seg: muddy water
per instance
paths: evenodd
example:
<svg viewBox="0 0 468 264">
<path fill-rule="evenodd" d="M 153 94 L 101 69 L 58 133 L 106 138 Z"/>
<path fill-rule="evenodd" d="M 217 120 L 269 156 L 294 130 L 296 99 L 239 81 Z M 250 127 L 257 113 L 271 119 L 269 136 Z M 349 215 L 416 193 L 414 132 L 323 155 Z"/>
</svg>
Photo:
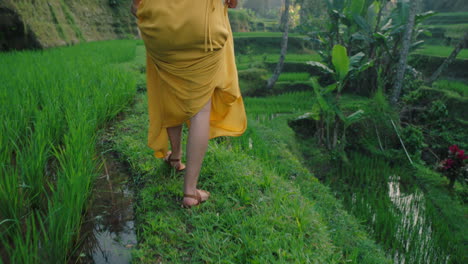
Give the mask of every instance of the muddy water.
<svg viewBox="0 0 468 264">
<path fill-rule="evenodd" d="M 108 152 L 102 155 L 103 165 L 102 174 L 96 181 L 92 196 L 92 202 L 89 209 L 81 231 L 81 245 L 73 263 L 120 264 L 131 263 L 131 249 L 136 246 L 136 239 L 134 223 L 133 202 L 133 197 L 130 184 L 129 169 L 123 164 L 117 161 L 117 157 L 112 153 Z"/>
</svg>

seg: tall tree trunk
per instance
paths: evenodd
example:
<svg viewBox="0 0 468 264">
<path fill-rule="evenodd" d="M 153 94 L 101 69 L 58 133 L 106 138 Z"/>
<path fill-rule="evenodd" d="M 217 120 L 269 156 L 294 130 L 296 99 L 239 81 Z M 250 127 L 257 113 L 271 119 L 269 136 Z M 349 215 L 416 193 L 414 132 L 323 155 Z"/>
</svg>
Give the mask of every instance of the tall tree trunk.
<svg viewBox="0 0 468 264">
<path fill-rule="evenodd" d="M 367 75 L 368 76 L 359 82 L 362 84 L 357 86 L 357 90 L 358 94 L 361 90 L 361 87 L 369 87 L 370 92 L 374 92 L 377 86 L 378 74 L 376 71 L 368 71 Z M 379 11 L 377 15 L 377 19 L 374 31 L 374 34 L 378 32 L 380 28 L 380 25 L 383 14 L 383 11 L 385 7 L 386 6 L 384 1 L 380 1 L 380 6 Z M 370 60 L 374 60 L 376 55 L 376 44 L 377 43 L 373 42 L 370 45 L 370 49 L 369 56 Z"/>
<path fill-rule="evenodd" d="M 401 92 L 403 84 L 405 71 L 406 69 L 410 46 L 411 43 L 413 30 L 415 22 L 415 18 L 418 4 L 420 0 L 412 0 L 411 5 L 409 11 L 409 16 L 407 26 L 404 35 L 402 43 L 402 48 L 400 54 L 400 58 L 398 64 L 397 72 L 395 81 L 394 86 L 393 94 L 390 102 L 394 105 L 398 102 Z"/>
<path fill-rule="evenodd" d="M 464 45 L 468 40 L 468 33 L 467 31 L 462 39 L 461 39 L 452 52 L 444 61 L 432 75 L 426 82 L 427 85 L 432 85 L 432 83 L 438 79 L 440 75 L 446 68 L 446 67 L 454 61 L 462 49 L 463 49 Z"/>
<path fill-rule="evenodd" d="M 290 0 L 285 0 L 284 9 L 285 7 L 284 12 L 282 18 L 283 30 L 284 28 L 281 44 L 281 50 L 280 57 L 272 76 L 271 77 L 267 82 L 266 88 L 268 90 L 272 89 L 279 77 L 282 71 L 286 54 L 287 50 L 288 41 L 289 21 L 289 12 Z"/>
</svg>

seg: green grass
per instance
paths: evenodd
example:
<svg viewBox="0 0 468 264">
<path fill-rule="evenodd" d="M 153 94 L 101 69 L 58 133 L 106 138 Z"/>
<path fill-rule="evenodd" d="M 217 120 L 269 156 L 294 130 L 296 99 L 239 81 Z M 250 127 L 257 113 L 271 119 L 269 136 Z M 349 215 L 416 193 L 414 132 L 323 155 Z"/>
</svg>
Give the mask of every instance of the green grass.
<svg viewBox="0 0 468 264">
<path fill-rule="evenodd" d="M 440 81 L 436 81 L 433 85 L 433 87 L 440 89 L 447 90 L 455 92 L 461 96 L 468 97 L 468 85 L 462 82 L 457 81 L 441 80 Z"/>
<path fill-rule="evenodd" d="M 453 47 L 442 46 L 430 45 L 425 45 L 424 47 L 413 52 L 417 54 L 425 55 L 439 57 L 448 57 L 453 50 Z M 468 49 L 464 49 L 458 54 L 457 59 L 460 60 L 468 60 Z"/>
<path fill-rule="evenodd" d="M 278 81 L 285 81 L 292 82 L 301 81 L 305 81 L 309 80 L 311 76 L 310 75 L 309 73 L 305 73 L 301 72 L 302 73 L 282 73 L 279 77 Z"/>
<path fill-rule="evenodd" d="M 449 37 L 455 39 L 461 39 L 466 31 L 468 30 L 468 23 L 465 23 L 461 24 L 453 24 L 433 25 L 424 25 L 423 28 L 433 31 L 434 30 L 442 30 L 444 33 L 445 37 Z"/>
<path fill-rule="evenodd" d="M 137 231 L 139 246 L 134 252 L 134 263 L 152 263 L 156 261 L 172 263 L 200 262 L 237 263 L 390 263 L 379 248 L 370 240 L 354 218 L 347 214 L 327 188 L 305 169 L 283 142 L 294 139 L 294 133 L 287 126 L 285 118 L 308 109 L 312 98 L 311 93 L 302 92 L 267 98 L 244 98 L 249 118 L 249 128 L 245 135 L 239 138 L 211 140 L 200 177 L 200 188 L 209 190 L 212 194 L 211 200 L 201 206 L 188 210 L 180 208 L 182 193 L 182 176 L 174 173 L 160 160 L 156 160 L 147 146 L 147 99 L 144 93 L 137 95 L 134 106 L 125 111 L 126 119 L 115 126 L 112 138 L 114 148 L 130 165 L 134 173 L 134 181 L 141 188 L 137 194 L 136 217 L 139 224 Z M 269 128 L 262 126 L 281 117 L 281 133 L 275 128 Z M 144 49 L 138 47 L 138 54 Z"/>
<path fill-rule="evenodd" d="M 256 38 L 260 37 L 267 38 L 281 38 L 282 36 L 282 32 L 233 32 L 233 35 L 235 39 L 238 38 Z M 306 37 L 297 33 L 291 33 L 290 32 L 289 37 Z"/>
<path fill-rule="evenodd" d="M 449 13 L 438 13 L 424 22 L 425 24 L 438 25 L 451 24 L 455 24 L 468 23 L 468 12 L 451 12 Z"/>
<path fill-rule="evenodd" d="M 280 57 L 279 53 L 265 53 L 267 54 L 243 55 L 236 55 L 236 61 L 238 70 L 243 70 L 248 69 L 253 67 L 257 67 L 263 63 L 277 63 Z M 309 61 L 321 61 L 320 55 L 314 52 L 307 54 L 301 54 L 293 53 L 287 54 L 285 58 L 285 62 L 298 63 L 305 63 Z"/>
<path fill-rule="evenodd" d="M 74 247 L 95 177 L 100 163 L 99 157 L 95 152 L 95 143 L 98 130 L 126 106 L 135 93 L 135 81 L 133 75 L 112 65 L 130 60 L 135 56 L 135 41 L 115 41 L 85 44 L 67 48 L 60 48 L 39 52 L 17 52 L 0 54 L 0 59 L 5 67 L 0 68 L 0 78 L 2 82 L 0 89 L 0 143 L 2 147 L 0 151 L 0 229 L 2 249 L 11 263 L 66 263 L 70 252 Z"/>
<path fill-rule="evenodd" d="M 245 98 L 245 105 L 248 110 L 249 118 L 253 119 L 257 121 L 268 121 L 274 118 L 278 115 L 285 114 L 289 114 L 296 113 L 309 108 L 313 99 L 312 94 L 307 92 L 298 92 L 294 93 L 289 93 L 281 96 L 269 97 L 267 101 L 265 98 Z"/>
<path fill-rule="evenodd" d="M 444 13 L 439 13 L 434 16 L 436 17 L 440 17 L 444 16 L 448 17 L 459 16 L 468 17 L 468 12 L 446 12 L 448 13 L 442 12 Z"/>
</svg>

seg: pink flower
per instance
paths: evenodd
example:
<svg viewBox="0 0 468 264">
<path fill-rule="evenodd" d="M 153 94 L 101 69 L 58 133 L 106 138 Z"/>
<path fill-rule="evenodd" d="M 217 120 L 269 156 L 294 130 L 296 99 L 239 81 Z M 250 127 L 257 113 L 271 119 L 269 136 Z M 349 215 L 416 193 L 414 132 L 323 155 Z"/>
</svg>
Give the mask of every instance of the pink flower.
<svg viewBox="0 0 468 264">
<path fill-rule="evenodd" d="M 453 154 L 457 153 L 460 149 L 459 149 L 457 145 L 453 145 L 449 147 L 449 151 Z"/>
<path fill-rule="evenodd" d="M 464 150 L 458 150 L 457 153 L 457 158 L 461 159 L 462 161 L 465 155 L 464 154 Z"/>
</svg>

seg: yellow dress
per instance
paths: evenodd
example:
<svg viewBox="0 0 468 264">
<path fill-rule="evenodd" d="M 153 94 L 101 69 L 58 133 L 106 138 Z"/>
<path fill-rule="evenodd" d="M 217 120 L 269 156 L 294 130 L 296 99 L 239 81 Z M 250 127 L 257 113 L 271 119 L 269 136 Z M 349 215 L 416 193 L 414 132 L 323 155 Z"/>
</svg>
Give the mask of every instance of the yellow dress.
<svg viewBox="0 0 468 264">
<path fill-rule="evenodd" d="M 184 123 L 189 124 L 189 119 L 197 113 L 211 99 L 210 138 L 221 136 L 240 136 L 246 130 L 247 122 L 243 101 L 240 92 L 234 54 L 233 39 L 227 13 L 227 6 L 223 5 L 222 0 L 142 0 L 137 9 L 138 25 L 145 44 L 147 53 L 147 84 L 149 119 L 148 146 L 154 150 L 154 156 L 160 158 L 165 157 L 168 151 L 168 136 L 165 128 L 180 125 Z"/>
</svg>

